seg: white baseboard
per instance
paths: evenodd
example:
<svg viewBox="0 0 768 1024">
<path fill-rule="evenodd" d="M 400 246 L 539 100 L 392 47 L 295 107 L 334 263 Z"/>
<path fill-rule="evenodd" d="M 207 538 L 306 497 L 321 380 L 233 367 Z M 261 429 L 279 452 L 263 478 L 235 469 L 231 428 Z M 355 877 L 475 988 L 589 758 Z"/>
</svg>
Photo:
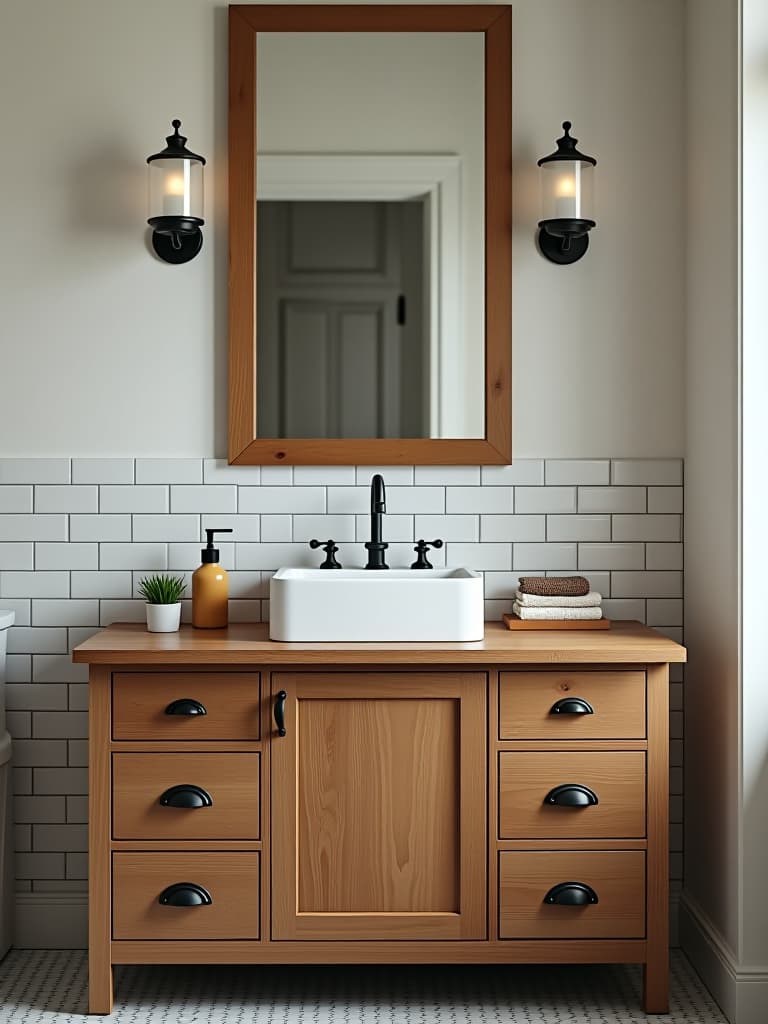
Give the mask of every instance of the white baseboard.
<svg viewBox="0 0 768 1024">
<path fill-rule="evenodd" d="M 17 948 L 83 949 L 87 947 L 88 921 L 87 893 L 16 893 L 15 931 L 13 945 Z"/>
<path fill-rule="evenodd" d="M 768 966 L 740 966 L 733 952 L 718 929 L 693 897 L 684 892 L 680 901 L 680 936 L 681 946 L 723 1011 L 731 1024 L 764 1024 L 768 1018 Z"/>
</svg>

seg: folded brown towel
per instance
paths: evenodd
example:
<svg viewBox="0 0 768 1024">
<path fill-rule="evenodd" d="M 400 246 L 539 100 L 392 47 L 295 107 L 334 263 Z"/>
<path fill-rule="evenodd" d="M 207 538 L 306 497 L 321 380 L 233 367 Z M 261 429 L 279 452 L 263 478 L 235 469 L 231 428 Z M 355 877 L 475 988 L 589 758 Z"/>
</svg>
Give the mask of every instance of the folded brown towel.
<svg viewBox="0 0 768 1024">
<path fill-rule="evenodd" d="M 542 596 L 581 596 L 590 593 L 590 584 L 588 579 L 582 576 L 571 576 L 567 577 L 519 577 L 519 589 L 521 593 Z"/>
</svg>

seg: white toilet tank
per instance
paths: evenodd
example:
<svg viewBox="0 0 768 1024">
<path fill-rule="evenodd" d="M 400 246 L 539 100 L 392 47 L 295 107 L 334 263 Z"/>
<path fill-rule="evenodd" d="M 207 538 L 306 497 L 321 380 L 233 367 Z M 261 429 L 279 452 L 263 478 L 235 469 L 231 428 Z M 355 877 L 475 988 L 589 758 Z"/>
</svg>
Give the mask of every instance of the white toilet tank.
<svg viewBox="0 0 768 1024">
<path fill-rule="evenodd" d="M 0 957 L 4 956 L 12 942 L 12 929 L 14 906 L 14 878 L 11 807 L 11 756 L 12 750 L 11 739 L 6 730 L 5 697 L 5 668 L 8 630 L 15 620 L 15 612 L 0 609 Z"/>
</svg>

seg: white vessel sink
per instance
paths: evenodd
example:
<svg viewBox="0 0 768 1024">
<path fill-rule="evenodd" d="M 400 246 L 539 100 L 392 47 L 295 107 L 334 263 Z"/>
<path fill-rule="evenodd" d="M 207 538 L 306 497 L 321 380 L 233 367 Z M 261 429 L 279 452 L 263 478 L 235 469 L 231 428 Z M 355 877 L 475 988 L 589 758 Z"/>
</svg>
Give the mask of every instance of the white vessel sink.
<svg viewBox="0 0 768 1024">
<path fill-rule="evenodd" d="M 270 585 L 270 639 L 291 642 L 312 642 L 445 641 L 468 642 L 483 640 L 483 582 L 480 574 L 465 568 L 445 568 L 426 570 L 391 569 L 387 570 L 343 569 L 335 570 L 282 568 L 272 577 Z"/>
</svg>

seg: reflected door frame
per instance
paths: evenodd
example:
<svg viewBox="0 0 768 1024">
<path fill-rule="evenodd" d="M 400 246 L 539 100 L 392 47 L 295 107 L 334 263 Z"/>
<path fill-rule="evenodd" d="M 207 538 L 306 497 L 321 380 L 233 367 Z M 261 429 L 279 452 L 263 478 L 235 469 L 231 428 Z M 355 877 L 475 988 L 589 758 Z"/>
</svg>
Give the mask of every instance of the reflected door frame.
<svg viewBox="0 0 768 1024">
<path fill-rule="evenodd" d="M 428 241 L 425 254 L 426 287 L 429 295 L 428 317 L 429 325 L 428 366 L 424 367 L 424 379 L 430 382 L 429 405 L 429 427 L 431 437 L 464 437 L 468 432 L 463 386 L 466 376 L 466 346 L 462 344 L 463 306 L 462 286 L 463 272 L 462 260 L 463 214 L 461 196 L 461 158 L 456 155 L 410 155 L 374 154 L 352 155 L 316 154 L 261 154 L 257 156 L 258 200 L 392 201 L 422 199 L 425 205 L 425 237 Z"/>
</svg>

